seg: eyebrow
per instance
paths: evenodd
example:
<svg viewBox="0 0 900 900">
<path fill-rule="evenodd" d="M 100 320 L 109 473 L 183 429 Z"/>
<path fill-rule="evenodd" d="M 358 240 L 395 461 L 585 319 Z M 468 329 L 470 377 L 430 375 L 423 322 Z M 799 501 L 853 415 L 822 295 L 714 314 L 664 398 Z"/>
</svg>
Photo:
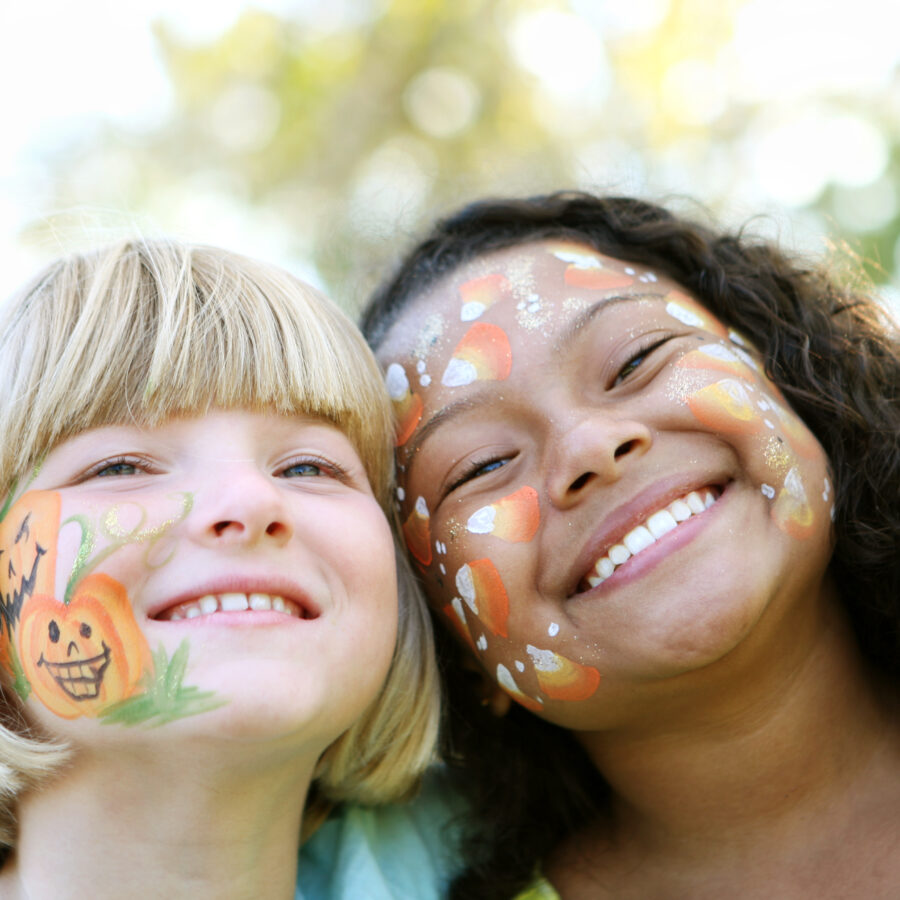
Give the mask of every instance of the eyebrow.
<svg viewBox="0 0 900 900">
<path fill-rule="evenodd" d="M 411 458 L 430 435 L 439 427 L 462 414 L 470 411 L 478 406 L 483 392 L 481 391 L 458 400 L 444 407 L 436 413 L 420 428 L 406 447 L 407 458 Z"/>
<path fill-rule="evenodd" d="M 638 300 L 657 299 L 663 299 L 663 294 L 640 293 L 638 294 L 619 294 L 604 298 L 579 313 L 568 325 L 557 340 L 556 349 L 560 352 L 564 352 L 569 349 L 580 333 L 591 321 L 609 309 L 625 302 L 630 302 Z"/>
<path fill-rule="evenodd" d="M 557 342 L 557 350 L 563 352 L 568 349 L 585 327 L 598 316 L 607 310 L 625 302 L 650 299 L 662 299 L 664 295 L 658 294 L 641 293 L 639 294 L 624 294 L 603 298 L 578 314 L 563 332 Z M 463 414 L 479 406 L 483 391 L 479 391 L 446 406 L 433 415 L 415 434 L 406 446 L 407 459 L 411 458 L 436 429 Z"/>
</svg>

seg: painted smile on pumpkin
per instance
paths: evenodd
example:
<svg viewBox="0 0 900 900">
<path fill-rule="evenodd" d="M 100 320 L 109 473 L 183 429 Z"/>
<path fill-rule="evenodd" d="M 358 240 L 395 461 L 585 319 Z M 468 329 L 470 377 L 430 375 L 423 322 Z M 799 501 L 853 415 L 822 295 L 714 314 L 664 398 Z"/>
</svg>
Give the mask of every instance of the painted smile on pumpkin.
<svg viewBox="0 0 900 900">
<path fill-rule="evenodd" d="M 72 699 L 79 701 L 98 698 L 104 675 L 110 663 L 110 649 L 103 641 L 101 653 L 91 658 L 62 662 L 53 662 L 46 659 L 42 654 L 37 663 L 37 667 L 44 665 L 64 692 Z"/>
</svg>

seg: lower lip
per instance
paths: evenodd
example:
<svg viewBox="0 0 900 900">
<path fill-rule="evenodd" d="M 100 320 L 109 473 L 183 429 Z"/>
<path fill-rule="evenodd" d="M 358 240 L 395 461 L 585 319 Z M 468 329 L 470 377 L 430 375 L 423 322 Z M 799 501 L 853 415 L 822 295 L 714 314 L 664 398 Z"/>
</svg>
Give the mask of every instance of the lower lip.
<svg viewBox="0 0 900 900">
<path fill-rule="evenodd" d="M 662 562 L 665 558 L 691 541 L 713 521 L 727 494 L 727 487 L 713 505 L 704 511 L 679 524 L 677 528 L 665 534 L 652 545 L 629 559 L 615 570 L 608 578 L 594 588 L 577 595 L 575 599 L 610 590 L 625 585 L 638 579 Z"/>
<path fill-rule="evenodd" d="M 246 611 L 222 611 L 193 617 L 172 620 L 168 619 L 156 619 L 152 620 L 166 625 L 194 627 L 247 627 L 284 626 L 289 623 L 304 624 L 315 620 L 301 618 L 276 611 Z"/>
</svg>

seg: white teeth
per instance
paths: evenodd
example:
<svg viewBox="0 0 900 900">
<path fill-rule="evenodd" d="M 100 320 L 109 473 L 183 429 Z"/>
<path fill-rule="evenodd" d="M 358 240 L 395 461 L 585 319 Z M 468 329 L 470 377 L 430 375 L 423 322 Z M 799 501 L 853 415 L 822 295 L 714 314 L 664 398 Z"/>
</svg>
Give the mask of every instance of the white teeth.
<svg viewBox="0 0 900 900">
<path fill-rule="evenodd" d="M 248 599 L 246 594 L 230 593 L 220 595 L 220 607 L 222 611 L 242 611 L 249 609 Z"/>
<path fill-rule="evenodd" d="M 692 513 L 699 513 L 704 511 L 706 507 L 703 500 L 697 492 L 691 491 L 684 499 Z"/>
<path fill-rule="evenodd" d="M 632 554 L 623 544 L 617 544 L 610 548 L 608 555 L 611 561 L 616 565 L 620 565 L 628 560 Z"/>
<path fill-rule="evenodd" d="M 647 523 L 647 528 L 654 538 L 657 539 L 676 528 L 678 523 L 675 518 L 669 510 L 661 510 L 648 518 Z"/>
<path fill-rule="evenodd" d="M 230 592 L 217 595 L 207 594 L 192 602 L 181 604 L 160 615 L 159 618 L 171 621 L 196 618 L 202 615 L 210 615 L 220 611 L 228 612 L 252 610 L 261 611 L 275 610 L 299 618 L 304 618 L 302 610 L 292 601 L 287 601 L 282 597 L 257 592 L 249 594 Z"/>
<path fill-rule="evenodd" d="M 655 539 L 649 530 L 643 526 L 639 526 L 624 536 L 623 542 L 633 556 L 642 550 L 655 543 Z"/>
<path fill-rule="evenodd" d="M 612 575 L 616 568 L 654 543 L 660 538 L 694 515 L 703 512 L 714 504 L 718 497 L 712 489 L 705 489 L 701 492 L 692 491 L 685 496 L 674 501 L 665 508 L 650 515 L 644 523 L 639 525 L 623 537 L 622 542 L 611 546 L 606 555 L 597 560 L 585 579 L 590 588 L 596 587 Z"/>
</svg>

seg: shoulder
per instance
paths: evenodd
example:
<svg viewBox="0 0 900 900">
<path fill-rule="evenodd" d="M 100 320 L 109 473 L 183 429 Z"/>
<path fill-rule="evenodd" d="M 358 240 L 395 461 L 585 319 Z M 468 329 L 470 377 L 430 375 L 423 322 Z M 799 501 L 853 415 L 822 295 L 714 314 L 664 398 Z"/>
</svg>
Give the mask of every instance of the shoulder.
<svg viewBox="0 0 900 900">
<path fill-rule="evenodd" d="M 300 849 L 298 875 L 298 897 L 308 900 L 349 900 L 363 896 L 373 900 L 435 900 L 445 895 L 447 887 L 463 865 L 457 848 L 462 833 L 465 805 L 444 767 L 436 766 L 427 773 L 420 792 L 408 802 L 374 807 L 346 805 L 332 815 Z"/>
</svg>

